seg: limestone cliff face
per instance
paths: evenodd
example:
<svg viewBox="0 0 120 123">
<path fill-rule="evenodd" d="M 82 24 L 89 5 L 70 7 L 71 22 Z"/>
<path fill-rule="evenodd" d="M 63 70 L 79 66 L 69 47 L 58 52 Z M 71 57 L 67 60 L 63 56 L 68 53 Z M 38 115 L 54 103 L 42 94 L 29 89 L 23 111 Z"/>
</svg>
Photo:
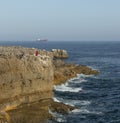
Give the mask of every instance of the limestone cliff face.
<svg viewBox="0 0 120 123">
<path fill-rule="evenodd" d="M 29 122 L 31 123 L 35 122 L 36 123 L 41 121 L 39 120 L 45 120 L 50 117 L 52 118 L 50 114 L 49 113 L 49 108 L 53 111 L 62 112 L 67 112 L 75 108 L 68 106 L 67 106 L 63 104 L 55 103 L 50 99 L 53 97 L 53 84 L 59 84 L 63 83 L 69 79 L 75 77 L 78 73 L 89 74 L 98 74 L 98 71 L 92 69 L 85 66 L 81 66 L 72 64 L 64 63 L 64 61 L 60 60 L 62 58 L 67 58 L 68 56 L 67 51 L 63 50 L 56 50 L 56 49 L 51 52 L 36 49 L 19 47 L 0 47 L 0 122 L 7 123 L 5 122 L 12 123 L 20 123 L 24 122 L 28 123 Z M 55 58 L 54 61 L 53 62 L 53 58 Z M 59 60 L 55 59 L 60 58 Z"/>
<path fill-rule="evenodd" d="M 5 102 L 8 103 L 16 103 L 13 105 L 21 104 L 19 103 L 24 103 L 33 102 L 39 99 L 51 98 L 52 97 L 53 81 L 53 54 L 47 51 L 42 51 L 38 50 L 38 56 L 35 56 L 35 51 L 38 49 L 33 49 L 18 47 L 0 47 L 0 107 L 5 107 L 6 106 Z M 12 101 L 15 99 L 17 102 Z"/>
<path fill-rule="evenodd" d="M 52 49 L 53 55 L 56 59 L 57 58 L 63 59 L 68 58 L 68 54 L 66 50 L 56 49 Z"/>
</svg>

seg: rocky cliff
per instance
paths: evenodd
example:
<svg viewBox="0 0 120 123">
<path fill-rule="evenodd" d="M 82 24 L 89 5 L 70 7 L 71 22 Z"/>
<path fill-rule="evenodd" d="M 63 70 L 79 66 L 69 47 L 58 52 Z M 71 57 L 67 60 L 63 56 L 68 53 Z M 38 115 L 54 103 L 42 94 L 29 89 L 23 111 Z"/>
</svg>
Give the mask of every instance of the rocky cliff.
<svg viewBox="0 0 120 123">
<path fill-rule="evenodd" d="M 52 49 L 53 56 L 56 58 L 58 58 L 63 59 L 68 58 L 68 54 L 66 50 L 58 49 Z"/>
<path fill-rule="evenodd" d="M 52 119 L 53 117 L 50 115 L 49 110 L 55 111 L 61 113 L 65 112 L 66 113 L 74 109 L 74 107 L 68 106 L 62 103 L 59 103 L 51 101 L 51 100 L 53 96 L 53 84 L 60 84 L 71 78 L 75 77 L 78 73 L 89 74 L 98 74 L 98 71 L 92 69 L 85 66 L 76 65 L 72 64 L 65 63 L 60 60 L 55 59 L 58 58 L 67 58 L 68 56 L 67 51 L 63 50 L 57 50 L 55 49 L 50 52 L 43 50 L 29 48 L 17 47 L 0 47 L 0 122 L 5 123 L 38 123 L 42 122 L 48 118 Z"/>
<path fill-rule="evenodd" d="M 52 98 L 53 94 L 52 95 L 53 85 L 53 55 L 52 53 L 47 51 L 43 51 L 36 49 L 32 49 L 20 47 L 0 47 L 0 108 L 10 108 L 9 106 L 11 105 L 16 106 L 22 103 L 27 103 L 36 101 L 36 100 Z M 35 54 L 36 50 L 38 50 L 39 53 L 38 56 L 35 56 Z"/>
<path fill-rule="evenodd" d="M 68 80 L 77 76 L 77 74 L 93 75 L 97 75 L 99 72 L 97 70 L 93 70 L 93 69 L 86 66 L 81 65 L 77 65 L 69 63 L 66 63 L 61 60 L 54 60 L 54 83 L 55 85 L 59 84 L 64 83 Z"/>
</svg>

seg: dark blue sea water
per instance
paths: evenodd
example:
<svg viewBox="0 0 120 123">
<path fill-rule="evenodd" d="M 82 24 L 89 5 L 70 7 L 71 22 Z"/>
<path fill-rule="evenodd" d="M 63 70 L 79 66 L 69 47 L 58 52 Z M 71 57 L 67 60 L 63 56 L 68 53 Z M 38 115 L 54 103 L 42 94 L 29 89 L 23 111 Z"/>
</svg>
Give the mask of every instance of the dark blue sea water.
<svg viewBox="0 0 120 123">
<path fill-rule="evenodd" d="M 68 81 L 65 85 L 55 86 L 55 100 L 61 101 L 68 104 L 73 105 L 79 108 L 78 110 L 74 110 L 74 111 L 67 115 L 65 115 L 57 114 L 57 121 L 55 122 L 74 123 L 120 123 L 120 42 L 40 42 L 42 43 L 36 42 L 0 42 L 0 45 L 12 45 L 29 47 L 33 47 L 43 49 L 51 50 L 52 48 L 56 48 L 65 49 L 68 51 L 69 55 L 69 59 L 65 61 L 89 66 L 100 71 L 100 74 L 97 76 L 86 76 L 82 74 L 78 75 L 79 76 Z"/>
</svg>

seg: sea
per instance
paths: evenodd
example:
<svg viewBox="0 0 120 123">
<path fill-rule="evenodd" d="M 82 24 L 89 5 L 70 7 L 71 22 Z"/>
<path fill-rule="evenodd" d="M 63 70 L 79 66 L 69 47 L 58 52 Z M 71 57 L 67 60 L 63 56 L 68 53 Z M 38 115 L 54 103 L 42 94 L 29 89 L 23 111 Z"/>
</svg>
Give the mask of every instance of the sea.
<svg viewBox="0 0 120 123">
<path fill-rule="evenodd" d="M 5 46 L 22 46 L 26 47 L 37 48 L 51 51 L 53 49 L 64 49 L 68 51 L 69 57 L 69 58 L 65 60 L 67 62 L 84 65 L 90 67 L 99 71 L 99 75 L 95 76 L 94 75 L 90 75 L 78 74 L 76 78 L 72 78 L 69 80 L 64 84 L 56 86 L 54 86 L 54 92 L 55 94 L 53 98 L 56 101 L 71 105 L 76 107 L 78 108 L 74 110 L 69 113 L 64 115 L 62 114 L 52 113 L 56 116 L 56 121 L 50 121 L 48 122 L 55 123 L 108 123 L 120 123 L 120 42 L 112 41 L 108 41 L 104 42 L 104 41 L 99 42 L 95 41 L 77 42 L 73 41 L 69 42 L 57 41 L 52 42 L 52 41 L 45 42 L 25 41 L 2 41 L 1 40 L 0 45 Z"/>
</svg>

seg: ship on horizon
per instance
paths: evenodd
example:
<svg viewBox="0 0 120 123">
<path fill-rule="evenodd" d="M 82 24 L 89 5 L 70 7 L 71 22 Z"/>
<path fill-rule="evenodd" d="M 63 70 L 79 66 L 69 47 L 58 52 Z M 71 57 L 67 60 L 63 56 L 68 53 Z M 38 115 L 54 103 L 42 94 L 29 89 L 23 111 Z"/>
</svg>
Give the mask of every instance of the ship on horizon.
<svg viewBox="0 0 120 123">
<path fill-rule="evenodd" d="M 39 38 L 35 40 L 37 41 L 41 41 L 39 42 L 44 41 L 45 42 L 49 40 L 46 38 L 43 39 Z"/>
</svg>

